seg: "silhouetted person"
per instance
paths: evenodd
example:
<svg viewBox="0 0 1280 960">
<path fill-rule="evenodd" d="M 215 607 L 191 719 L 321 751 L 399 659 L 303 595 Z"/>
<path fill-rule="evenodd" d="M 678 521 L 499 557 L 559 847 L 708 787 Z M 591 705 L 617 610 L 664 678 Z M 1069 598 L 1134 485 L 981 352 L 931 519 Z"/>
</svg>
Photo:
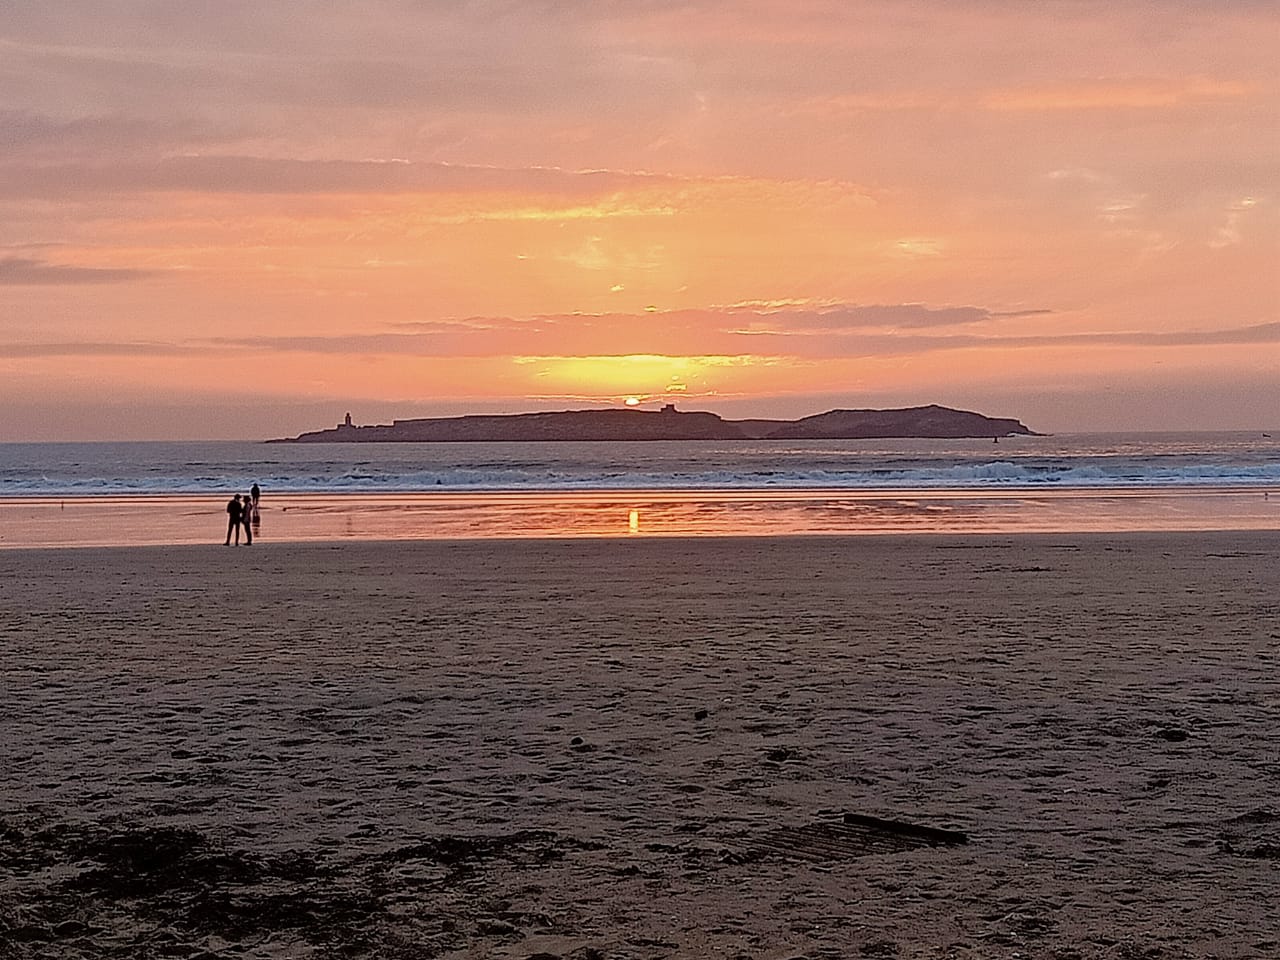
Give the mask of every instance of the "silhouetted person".
<svg viewBox="0 0 1280 960">
<path fill-rule="evenodd" d="M 251 506 L 250 510 L 254 535 L 257 536 L 260 528 L 260 520 L 259 503 L 261 492 L 259 485 L 255 482 L 251 487 L 250 492 Z"/>
<path fill-rule="evenodd" d="M 243 499 L 241 518 L 246 540 L 246 545 L 252 545 L 253 540 L 253 536 L 251 528 L 251 523 L 253 508 L 250 495 L 246 494 Z"/>
<path fill-rule="evenodd" d="M 236 493 L 226 506 L 226 511 L 228 515 L 228 524 L 226 540 L 224 545 L 231 545 L 231 540 L 234 532 L 236 545 L 239 545 L 239 533 L 243 518 L 243 509 L 240 499 L 240 495 Z"/>
</svg>

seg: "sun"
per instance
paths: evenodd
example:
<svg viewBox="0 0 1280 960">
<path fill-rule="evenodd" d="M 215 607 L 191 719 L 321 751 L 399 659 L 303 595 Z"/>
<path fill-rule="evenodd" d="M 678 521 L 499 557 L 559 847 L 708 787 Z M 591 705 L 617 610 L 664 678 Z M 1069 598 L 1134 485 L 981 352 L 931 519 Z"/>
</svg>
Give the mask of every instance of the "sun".
<svg viewBox="0 0 1280 960">
<path fill-rule="evenodd" d="M 631 407 L 638 406 L 641 402 L 640 398 L 633 396 L 627 396 L 624 401 L 625 405 Z"/>
</svg>

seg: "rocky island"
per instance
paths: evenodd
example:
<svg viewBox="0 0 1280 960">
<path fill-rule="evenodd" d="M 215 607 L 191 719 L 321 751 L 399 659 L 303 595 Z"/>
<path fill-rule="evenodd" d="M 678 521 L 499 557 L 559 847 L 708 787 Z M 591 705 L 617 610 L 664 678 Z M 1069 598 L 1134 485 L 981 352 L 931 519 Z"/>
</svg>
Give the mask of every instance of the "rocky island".
<svg viewBox="0 0 1280 960">
<path fill-rule="evenodd" d="M 521 442 L 566 441 L 753 440 L 936 438 L 997 438 L 1014 435 L 1038 436 L 1017 419 L 988 417 L 981 414 L 934 405 L 897 409 L 839 409 L 795 420 L 727 420 L 711 412 L 680 412 L 670 403 L 657 412 L 628 409 L 603 409 L 397 420 L 384 425 L 355 425 L 348 412 L 344 422 L 330 429 L 304 433 L 296 437 L 267 441 L 276 443 L 361 442 Z"/>
</svg>

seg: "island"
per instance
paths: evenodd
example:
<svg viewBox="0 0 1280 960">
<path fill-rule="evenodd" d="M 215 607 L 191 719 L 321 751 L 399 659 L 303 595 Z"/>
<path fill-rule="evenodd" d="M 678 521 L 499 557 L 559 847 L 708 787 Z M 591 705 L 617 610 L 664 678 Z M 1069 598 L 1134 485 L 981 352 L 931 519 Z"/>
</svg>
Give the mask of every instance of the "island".
<svg viewBox="0 0 1280 960">
<path fill-rule="evenodd" d="M 668 441 L 703 440 L 798 440 L 926 438 L 957 439 L 972 438 L 995 439 L 1015 435 L 1040 436 L 1016 419 L 991 417 L 937 405 L 895 409 L 839 409 L 795 420 L 727 420 L 711 412 L 681 412 L 671 403 L 656 411 L 617 408 L 397 420 L 387 425 L 353 425 L 350 413 L 334 428 L 304 433 L 299 436 L 266 441 L 272 443 L 426 442 Z"/>
</svg>

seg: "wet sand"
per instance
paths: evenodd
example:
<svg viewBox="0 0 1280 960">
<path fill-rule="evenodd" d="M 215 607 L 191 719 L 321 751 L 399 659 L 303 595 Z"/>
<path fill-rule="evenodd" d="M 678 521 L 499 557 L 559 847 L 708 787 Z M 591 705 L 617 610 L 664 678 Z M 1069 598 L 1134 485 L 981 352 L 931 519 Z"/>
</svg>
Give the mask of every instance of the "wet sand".
<svg viewBox="0 0 1280 960">
<path fill-rule="evenodd" d="M 1280 681 L 1280 535 L 1176 534 L 475 541 L 0 551 L 0 957 L 750 958 L 1280 957 Z M 847 812 L 965 833 L 963 845 L 844 823 Z"/>
<path fill-rule="evenodd" d="M 352 541 L 744 536 L 948 535 L 1107 532 L 1280 531 L 1280 490 L 1274 498 L 1270 487 L 1183 487 L 1087 488 L 1043 486 L 1033 487 L 1000 486 L 981 489 L 883 490 L 761 489 L 713 490 L 501 491 L 352 494 L 271 494 L 264 496 L 254 537 L 275 543 Z M 199 545 L 221 542 L 225 536 L 227 495 L 174 494 L 66 497 L 0 497 L 0 548 Z"/>
</svg>

